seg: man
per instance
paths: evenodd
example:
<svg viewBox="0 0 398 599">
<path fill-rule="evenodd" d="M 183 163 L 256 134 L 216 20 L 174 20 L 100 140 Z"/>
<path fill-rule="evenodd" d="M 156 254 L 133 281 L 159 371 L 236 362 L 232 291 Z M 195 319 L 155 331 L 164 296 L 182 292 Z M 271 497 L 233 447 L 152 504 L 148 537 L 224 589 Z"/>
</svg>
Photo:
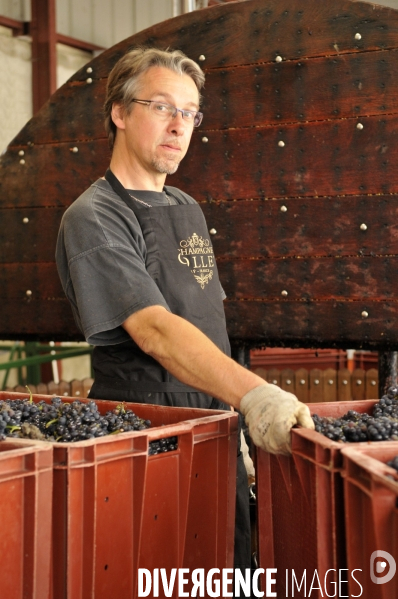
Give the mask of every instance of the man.
<svg viewBox="0 0 398 599">
<path fill-rule="evenodd" d="M 95 380 L 89 397 L 181 406 L 226 409 L 232 406 L 244 413 L 254 443 L 270 452 L 289 453 L 290 429 L 294 424 L 314 428 L 308 408 L 292 395 L 266 382 L 231 359 L 222 302 L 223 296 L 206 224 L 201 210 L 195 200 L 178 189 L 164 185 L 166 175 L 174 173 L 187 152 L 194 126 L 198 126 L 202 118 L 199 107 L 204 75 L 198 65 L 180 52 L 138 48 L 122 57 L 109 75 L 105 108 L 105 125 L 113 152 L 108 172 L 80 196 L 64 215 L 59 234 L 56 257 L 63 288 L 72 305 L 76 321 L 88 342 L 94 345 L 93 360 Z M 247 482 L 241 454 L 238 459 L 237 525 L 235 543 L 235 567 L 250 567 L 250 544 Z M 196 262 L 197 256 L 205 256 L 206 262 Z"/>
</svg>

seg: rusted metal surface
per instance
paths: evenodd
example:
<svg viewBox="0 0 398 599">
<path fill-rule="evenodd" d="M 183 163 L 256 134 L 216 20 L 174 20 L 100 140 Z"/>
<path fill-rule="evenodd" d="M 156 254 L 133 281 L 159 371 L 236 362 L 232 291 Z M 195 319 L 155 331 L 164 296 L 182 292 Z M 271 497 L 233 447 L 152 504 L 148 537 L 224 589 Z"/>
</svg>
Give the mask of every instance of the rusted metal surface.
<svg viewBox="0 0 398 599">
<path fill-rule="evenodd" d="M 201 65 L 206 74 L 203 108 L 204 122 L 194 133 L 188 156 L 167 183 L 183 188 L 200 202 L 210 227 L 218 232 L 212 236 L 223 286 L 227 293 L 226 308 L 228 327 L 233 344 L 298 346 L 303 347 L 358 347 L 388 350 L 398 346 L 398 292 L 395 274 L 398 263 L 398 179 L 395 166 L 398 160 L 398 12 L 388 8 L 352 1 L 248 0 L 221 4 L 166 21 L 136 35 L 106 51 L 72 77 L 14 139 L 0 163 L 0 298 L 2 305 L 0 338 L 80 339 L 58 280 L 54 263 L 55 238 L 62 213 L 86 187 L 104 173 L 110 157 L 102 122 L 101 112 L 107 75 L 119 57 L 138 43 L 180 48 Z"/>
</svg>

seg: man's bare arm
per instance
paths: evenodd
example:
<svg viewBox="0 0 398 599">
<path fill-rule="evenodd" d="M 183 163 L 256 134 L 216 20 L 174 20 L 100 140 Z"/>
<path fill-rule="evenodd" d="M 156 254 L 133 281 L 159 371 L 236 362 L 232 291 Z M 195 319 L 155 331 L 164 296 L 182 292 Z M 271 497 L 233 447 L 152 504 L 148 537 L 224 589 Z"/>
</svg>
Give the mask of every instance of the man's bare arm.
<svg viewBox="0 0 398 599">
<path fill-rule="evenodd" d="M 133 314 L 122 324 L 125 329 L 141 349 L 155 359 L 174 376 L 182 382 L 238 408 L 242 397 L 249 391 L 261 385 L 267 384 L 264 380 L 250 371 L 244 368 L 221 352 L 213 342 L 197 328 L 186 320 L 169 312 L 161 306 L 150 306 Z"/>
</svg>

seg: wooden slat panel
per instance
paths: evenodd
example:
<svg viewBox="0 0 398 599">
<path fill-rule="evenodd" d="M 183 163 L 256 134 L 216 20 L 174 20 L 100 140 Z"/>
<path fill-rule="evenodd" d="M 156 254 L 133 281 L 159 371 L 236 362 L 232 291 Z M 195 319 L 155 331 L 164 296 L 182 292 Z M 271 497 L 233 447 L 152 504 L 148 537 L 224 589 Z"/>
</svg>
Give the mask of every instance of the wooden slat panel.
<svg viewBox="0 0 398 599">
<path fill-rule="evenodd" d="M 282 337 L 286 346 L 329 347 L 349 348 L 356 345 L 366 349 L 373 349 L 377 347 L 395 347 L 398 342 L 396 322 L 397 307 L 395 302 L 385 302 L 367 301 L 367 303 L 346 301 L 314 302 L 287 302 L 236 301 L 227 299 L 224 303 L 226 312 L 229 337 L 238 340 L 247 340 L 254 345 L 280 346 Z M 370 317 L 364 319 L 360 316 L 365 307 Z"/>
<path fill-rule="evenodd" d="M 208 136 L 209 143 L 202 143 L 196 133 L 191 149 L 190 158 L 176 174 L 168 178 L 168 184 L 183 188 L 198 200 L 296 196 L 323 196 L 341 194 L 398 193 L 398 181 L 395 175 L 395 164 L 398 159 L 398 116 L 368 117 L 363 130 L 356 129 L 356 121 L 351 119 L 332 122 L 322 122 L 288 126 L 211 132 Z M 24 165 L 20 164 L 17 148 L 10 150 L 2 157 L 1 167 L 7 170 L 7 180 L 0 181 L 0 193 L 4 200 L 4 206 L 27 205 L 68 205 L 76 198 L 77 190 L 83 191 L 89 184 L 104 172 L 110 157 L 106 139 L 77 143 L 78 152 L 74 153 L 70 144 L 43 146 L 33 146 L 25 152 Z M 201 164 L 201 177 L 197 176 L 197 164 Z M 277 146 L 280 139 L 284 140 L 286 147 Z M 47 168 L 45 179 L 42 171 Z"/>
<path fill-rule="evenodd" d="M 70 340 L 77 341 L 84 340 L 74 321 L 73 315 L 67 298 L 59 298 L 55 300 L 37 299 L 28 300 L 12 298 L 7 300 L 1 299 L 2 309 L 2 313 L 8 317 L 0 319 L 0 337 L 3 339 L 28 339 L 57 340 L 66 341 Z"/>
<path fill-rule="evenodd" d="M 318 256 L 368 254 L 398 254 L 398 196 L 378 195 L 376 196 L 363 196 L 286 199 L 274 200 L 251 200 L 214 202 L 200 204 L 206 216 L 209 229 L 214 229 L 218 232 L 211 238 L 218 261 L 223 255 L 241 257 Z M 367 224 L 367 230 L 363 231 L 360 227 L 362 223 Z"/>
<path fill-rule="evenodd" d="M 275 368 L 272 368 L 267 370 L 267 381 L 270 383 L 280 386 L 281 378 L 281 374 L 279 370 Z"/>
<path fill-rule="evenodd" d="M 322 374 L 323 388 L 323 401 L 328 402 L 333 402 L 337 401 L 337 377 L 335 369 L 330 368 L 325 370 Z"/>
<path fill-rule="evenodd" d="M 324 398 L 322 380 L 322 371 L 319 369 L 311 369 L 309 375 L 309 400 L 311 403 L 318 402 L 323 402 Z"/>
<path fill-rule="evenodd" d="M 398 116 L 368 117 L 362 130 L 357 128 L 357 119 L 286 125 L 222 131 L 203 131 L 209 142 L 193 145 L 188 168 L 183 168 L 170 178 L 169 183 L 190 190 L 197 200 L 271 197 L 318 196 L 352 194 L 396 193 L 398 188 L 395 165 L 398 158 Z M 201 176 L 198 178 L 197 167 L 201 164 Z M 278 147 L 278 141 L 283 141 L 284 147 Z"/>
<path fill-rule="evenodd" d="M 28 206 L 26 207 L 44 206 L 68 206 L 88 187 L 96 180 L 103 175 L 109 162 L 110 154 L 106 139 L 79 143 L 75 146 L 67 143 L 57 145 L 37 146 L 31 146 L 26 150 L 23 158 L 24 164 L 20 163 L 20 158 L 16 149 L 10 150 L 0 159 L 0 195 L 2 208 Z M 72 151 L 73 147 L 79 148 L 77 153 Z"/>
<path fill-rule="evenodd" d="M 309 380 L 308 382 L 309 377 L 308 370 L 304 368 L 296 369 L 295 376 L 295 393 L 298 399 L 306 404 L 309 400 Z"/>
<path fill-rule="evenodd" d="M 207 72 L 202 110 L 204 118 L 200 131 L 237 127 L 250 127 L 268 124 L 280 125 L 297 121 L 304 122 L 313 120 L 334 119 L 394 113 L 398 108 L 398 102 L 395 82 L 398 76 L 398 50 L 392 50 L 387 58 L 385 52 L 370 52 L 300 61 L 291 61 L 276 67 L 275 63 L 246 65 Z M 22 133 L 13 140 L 12 146 L 25 145 L 28 139 L 35 139 L 35 144 L 54 143 L 102 137 L 104 133 L 102 109 L 105 98 L 106 79 L 93 78 L 92 73 L 86 74 L 86 80 L 66 82 L 52 97 L 46 109 L 29 122 Z"/>
<path fill-rule="evenodd" d="M 177 47 L 194 59 L 205 54 L 205 61 L 200 63 L 205 69 L 258 62 L 273 61 L 278 54 L 285 59 L 297 59 L 305 57 L 339 54 L 397 47 L 398 22 L 396 12 L 387 8 L 360 2 L 341 1 L 337 4 L 314 0 L 303 3 L 299 0 L 284 2 L 277 0 L 257 0 L 249 2 L 235 2 L 188 14 L 156 25 L 118 44 L 95 60 L 95 73 L 97 77 L 104 77 L 119 57 L 129 48 L 139 44 L 149 44 L 161 47 Z M 74 76 L 74 80 L 85 79 L 85 74 L 83 70 Z M 358 30 L 363 38 L 356 41 L 354 36 Z"/>
<path fill-rule="evenodd" d="M 279 125 L 286 122 L 332 119 L 382 113 L 391 113 L 397 111 L 398 105 L 395 83 L 398 73 L 396 50 L 390 52 L 387 59 L 385 52 L 369 52 L 299 61 L 289 61 L 279 66 L 274 64 L 246 65 L 208 72 L 206 78 L 206 86 L 203 105 L 204 118 L 202 129 L 215 129 L 231 127 L 249 127 L 266 123 Z M 206 88 L 211 89 L 211 94 L 206 98 Z"/>
<path fill-rule="evenodd" d="M 352 396 L 353 400 L 362 400 L 366 399 L 365 394 L 365 371 L 362 369 L 356 369 L 352 372 L 351 381 L 351 388 Z"/>
<path fill-rule="evenodd" d="M 229 267 L 221 264 L 225 254 L 230 259 L 270 257 L 352 256 L 359 253 L 363 256 L 377 254 L 377 256 L 398 254 L 398 196 L 374 196 L 370 198 L 360 196 L 349 198 L 332 198 L 276 200 L 270 201 L 261 200 L 202 204 L 209 228 L 215 228 L 217 232 L 212 239 L 218 263 L 227 273 Z M 56 238 L 60 222 L 66 207 L 48 207 L 0 209 L 0 262 L 27 261 L 53 261 Z M 368 227 L 366 231 L 361 231 L 360 226 L 365 219 Z M 281 212 L 280 207 L 286 205 L 288 212 Z M 25 224 L 23 218 L 28 218 L 29 222 Z M 359 259 L 354 257 L 354 265 Z"/>
<path fill-rule="evenodd" d="M 397 294 L 395 273 L 398 265 L 398 257 L 326 258 L 313 257 L 304 259 L 281 258 L 280 260 L 224 260 L 219 263 L 221 283 L 228 297 L 233 295 L 238 299 L 282 300 L 286 297 L 290 300 L 336 299 L 344 301 L 348 298 L 361 301 L 395 299 Z"/>
<path fill-rule="evenodd" d="M 29 303 L 44 300 L 52 300 L 54 301 L 65 298 L 57 272 L 55 263 L 22 263 L 18 264 L 13 264 L 3 265 L 2 270 L 2 283 L 0 287 L 0 300 L 24 300 Z M 27 291 L 32 292 L 27 295 Z"/>
<path fill-rule="evenodd" d="M 338 396 L 338 401 L 352 401 L 351 386 L 351 372 L 347 369 L 340 369 L 337 374 Z"/>
<path fill-rule="evenodd" d="M 366 371 L 365 378 L 365 399 L 379 399 L 378 380 L 378 369 L 373 368 Z"/>
<path fill-rule="evenodd" d="M 252 369 L 255 374 L 267 381 L 267 370 L 261 367 L 256 368 Z"/>
<path fill-rule="evenodd" d="M 0 263 L 25 262 L 43 262 L 54 261 L 56 241 L 59 227 L 65 208 L 38 208 L 0 209 Z M 0 282 L 6 274 L 1 270 Z M 23 219 L 28 219 L 27 224 Z"/>
<path fill-rule="evenodd" d="M 295 393 L 295 379 L 294 372 L 291 368 L 287 368 L 282 370 L 281 375 L 281 382 L 280 384 L 281 388 L 291 393 Z"/>
</svg>

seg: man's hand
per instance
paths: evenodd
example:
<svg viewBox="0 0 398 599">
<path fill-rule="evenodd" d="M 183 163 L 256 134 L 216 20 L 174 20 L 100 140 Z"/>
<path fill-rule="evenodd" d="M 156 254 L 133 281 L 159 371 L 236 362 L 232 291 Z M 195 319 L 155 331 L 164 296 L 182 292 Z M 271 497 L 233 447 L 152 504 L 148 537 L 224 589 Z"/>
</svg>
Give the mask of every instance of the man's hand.
<svg viewBox="0 0 398 599">
<path fill-rule="evenodd" d="M 254 388 L 243 397 L 239 408 L 243 415 L 248 426 L 250 435 L 256 445 L 269 452 L 287 455 L 291 453 L 291 429 L 296 423 L 306 428 L 314 429 L 314 424 L 308 407 L 297 399 L 294 395 L 281 389 L 277 386 L 272 384 L 265 384 Z"/>
</svg>

